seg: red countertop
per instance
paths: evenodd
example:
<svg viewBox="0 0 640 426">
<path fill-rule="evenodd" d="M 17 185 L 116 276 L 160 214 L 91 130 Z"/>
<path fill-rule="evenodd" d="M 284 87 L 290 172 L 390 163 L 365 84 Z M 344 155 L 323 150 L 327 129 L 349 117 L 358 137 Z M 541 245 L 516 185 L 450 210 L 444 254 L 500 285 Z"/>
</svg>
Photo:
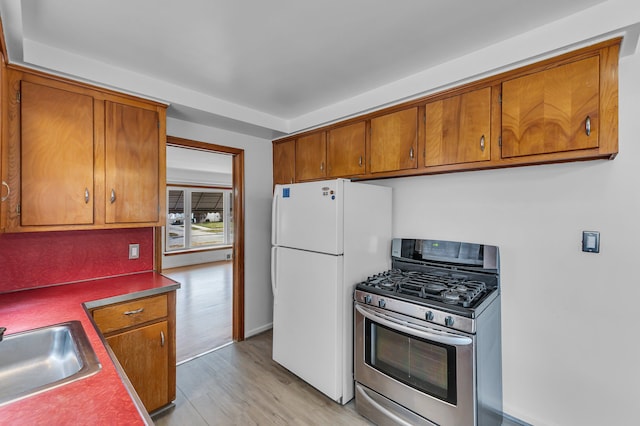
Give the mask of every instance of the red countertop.
<svg viewBox="0 0 640 426">
<path fill-rule="evenodd" d="M 155 272 L 144 272 L 122 276 L 0 294 L 0 325 L 7 328 L 6 335 L 31 329 L 74 320 L 80 321 L 102 367 L 100 371 L 93 375 L 30 397 L 0 406 L 0 425 L 80 424 L 141 425 L 149 424 L 150 420 L 139 401 L 131 396 L 83 304 L 90 302 L 92 307 L 122 300 L 147 296 L 177 289 L 178 283 Z"/>
</svg>

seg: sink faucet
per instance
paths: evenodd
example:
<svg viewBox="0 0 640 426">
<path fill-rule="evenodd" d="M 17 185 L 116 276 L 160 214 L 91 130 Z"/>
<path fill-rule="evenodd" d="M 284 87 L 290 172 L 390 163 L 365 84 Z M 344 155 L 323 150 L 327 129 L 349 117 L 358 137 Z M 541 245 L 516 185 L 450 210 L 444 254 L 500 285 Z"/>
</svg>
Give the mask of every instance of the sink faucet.
<svg viewBox="0 0 640 426">
<path fill-rule="evenodd" d="M 0 327 L 0 343 L 3 339 L 4 334 L 6 330 L 6 328 L 5 327 Z"/>
</svg>

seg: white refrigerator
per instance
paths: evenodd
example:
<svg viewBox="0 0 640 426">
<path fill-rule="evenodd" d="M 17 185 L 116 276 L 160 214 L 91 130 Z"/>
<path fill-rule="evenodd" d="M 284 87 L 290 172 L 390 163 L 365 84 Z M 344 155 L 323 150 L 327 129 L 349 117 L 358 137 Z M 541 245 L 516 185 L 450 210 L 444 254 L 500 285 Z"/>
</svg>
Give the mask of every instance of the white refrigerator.
<svg viewBox="0 0 640 426">
<path fill-rule="evenodd" d="M 390 267 L 392 193 L 390 188 L 338 179 L 276 186 L 272 206 L 272 230 L 271 277 L 274 300 L 273 325 L 273 359 L 278 363 L 337 402 L 345 404 L 354 397 L 353 366 L 353 292 L 357 283 Z"/>
</svg>

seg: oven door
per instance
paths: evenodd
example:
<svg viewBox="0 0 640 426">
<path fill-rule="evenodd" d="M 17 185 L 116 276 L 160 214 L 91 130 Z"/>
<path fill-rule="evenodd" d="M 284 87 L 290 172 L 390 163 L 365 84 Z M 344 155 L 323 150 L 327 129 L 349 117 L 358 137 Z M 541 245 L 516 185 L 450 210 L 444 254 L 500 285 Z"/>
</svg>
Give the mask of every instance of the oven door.
<svg viewBox="0 0 640 426">
<path fill-rule="evenodd" d="M 455 334 L 445 329 L 417 319 L 374 307 L 355 303 L 354 359 L 355 381 L 432 422 L 449 425 L 476 425 L 474 339 L 472 335 Z"/>
</svg>

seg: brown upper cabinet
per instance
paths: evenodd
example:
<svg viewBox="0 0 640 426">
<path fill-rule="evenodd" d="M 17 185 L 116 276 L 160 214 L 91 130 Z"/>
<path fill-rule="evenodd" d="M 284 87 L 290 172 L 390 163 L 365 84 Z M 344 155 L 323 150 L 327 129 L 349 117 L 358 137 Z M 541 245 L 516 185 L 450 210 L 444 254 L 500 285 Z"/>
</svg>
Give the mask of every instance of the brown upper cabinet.
<svg viewBox="0 0 640 426">
<path fill-rule="evenodd" d="M 20 205 L 20 222 L 21 226 L 42 225 L 60 225 L 93 224 L 94 220 L 94 108 L 93 97 L 71 91 L 45 85 L 21 81 L 21 142 Z"/>
<path fill-rule="evenodd" d="M 322 131 L 299 137 L 296 141 L 295 150 L 295 171 L 296 181 L 303 181 L 319 179 L 326 177 L 326 132 Z"/>
<path fill-rule="evenodd" d="M 342 177 L 362 175 L 365 173 L 365 167 L 366 159 L 365 155 L 366 133 L 366 123 L 362 121 L 356 123 L 331 129 L 328 131 L 327 144 L 327 156 L 328 172 L 327 177 Z"/>
<path fill-rule="evenodd" d="M 598 55 L 506 81 L 502 85 L 502 157 L 505 158 L 595 148 L 599 146 L 599 105 L 600 61 Z"/>
<path fill-rule="evenodd" d="M 618 151 L 618 61 L 621 38 L 615 38 L 463 85 L 341 123 L 336 123 L 299 136 L 296 143 L 295 181 L 325 178 L 348 177 L 371 179 L 572 161 L 615 158 Z M 274 142 L 274 157 L 283 143 L 296 139 L 296 135 Z M 281 173 L 274 162 L 274 177 Z"/>
<path fill-rule="evenodd" d="M 165 132 L 166 107 L 156 103 L 101 90 L 34 72 L 10 68 L 8 72 L 8 107 L 5 112 L 6 136 L 2 150 L 6 160 L 2 178 L 11 190 L 8 200 L 2 205 L 4 230 L 10 232 L 149 226 L 161 226 L 164 222 L 166 161 Z"/>
<path fill-rule="evenodd" d="M 106 101 L 106 137 L 105 142 L 106 168 L 106 223 L 153 223 L 160 221 L 160 215 L 165 213 L 159 211 L 160 200 L 159 175 L 159 119 L 157 111 Z"/>
<path fill-rule="evenodd" d="M 418 108 L 413 107 L 376 117 L 371 119 L 370 142 L 369 156 L 370 160 L 370 172 L 375 173 L 417 168 L 417 162 Z"/>
<path fill-rule="evenodd" d="M 288 140 L 283 142 L 273 143 L 273 169 L 274 173 L 273 182 L 274 184 L 287 184 L 294 183 L 295 179 L 295 148 L 296 140 Z"/>
<path fill-rule="evenodd" d="M 487 87 L 426 104 L 425 119 L 425 167 L 491 160 L 491 88 Z"/>
</svg>

